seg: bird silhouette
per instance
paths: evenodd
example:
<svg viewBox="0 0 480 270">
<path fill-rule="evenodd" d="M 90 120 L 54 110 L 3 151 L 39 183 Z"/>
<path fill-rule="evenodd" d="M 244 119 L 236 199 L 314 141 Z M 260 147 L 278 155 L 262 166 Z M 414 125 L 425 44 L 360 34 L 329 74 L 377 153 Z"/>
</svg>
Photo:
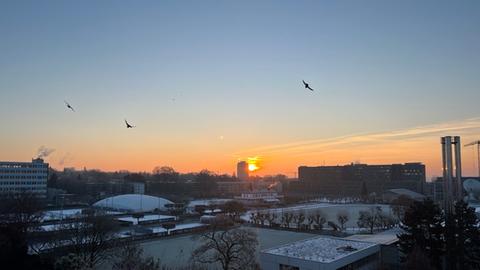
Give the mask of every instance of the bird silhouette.
<svg viewBox="0 0 480 270">
<path fill-rule="evenodd" d="M 303 83 L 305 88 L 310 90 L 313 91 L 315 90 L 311 88 L 308 83 L 306 83 L 303 79 L 302 81 Z"/>
<path fill-rule="evenodd" d="M 66 101 L 64 101 L 67 107 L 68 108 L 74 112 L 75 112 L 74 108 Z"/>
<path fill-rule="evenodd" d="M 135 126 L 130 125 L 125 118 L 125 123 L 127 128 L 134 128 Z"/>
</svg>

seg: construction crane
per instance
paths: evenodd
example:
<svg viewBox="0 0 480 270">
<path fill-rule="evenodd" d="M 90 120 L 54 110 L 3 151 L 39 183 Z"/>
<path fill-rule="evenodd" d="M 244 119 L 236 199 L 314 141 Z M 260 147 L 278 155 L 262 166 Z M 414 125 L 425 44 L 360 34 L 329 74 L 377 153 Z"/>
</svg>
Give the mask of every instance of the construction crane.
<svg viewBox="0 0 480 270">
<path fill-rule="evenodd" d="M 478 140 L 473 142 L 472 142 L 465 145 L 463 146 L 467 147 L 470 146 L 477 145 L 477 153 L 478 165 L 479 175 L 478 175 L 480 179 L 480 140 Z"/>
</svg>

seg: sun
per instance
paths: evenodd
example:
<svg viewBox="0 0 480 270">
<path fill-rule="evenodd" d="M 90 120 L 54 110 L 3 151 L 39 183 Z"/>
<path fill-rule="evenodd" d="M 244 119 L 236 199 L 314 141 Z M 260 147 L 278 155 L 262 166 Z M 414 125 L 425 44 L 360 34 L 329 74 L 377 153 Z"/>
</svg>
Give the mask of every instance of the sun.
<svg viewBox="0 0 480 270">
<path fill-rule="evenodd" d="M 253 172 L 258 170 L 261 169 L 260 162 L 260 158 L 258 157 L 250 157 L 247 159 L 248 167 L 248 171 Z"/>
<path fill-rule="evenodd" d="M 255 164 L 251 163 L 249 164 L 248 165 L 248 170 L 252 172 L 257 170 L 260 168 Z"/>
</svg>

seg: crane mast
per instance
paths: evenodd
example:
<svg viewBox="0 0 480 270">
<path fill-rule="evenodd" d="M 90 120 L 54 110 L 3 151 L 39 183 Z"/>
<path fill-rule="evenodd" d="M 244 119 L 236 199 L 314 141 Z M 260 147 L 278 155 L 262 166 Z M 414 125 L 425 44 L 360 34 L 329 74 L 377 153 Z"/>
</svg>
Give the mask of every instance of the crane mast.
<svg viewBox="0 0 480 270">
<path fill-rule="evenodd" d="M 480 179 L 480 140 L 479 140 L 472 142 L 465 145 L 464 146 L 466 147 L 476 145 L 477 147 L 477 158 L 478 166 L 477 164 L 478 172 L 478 176 Z"/>
</svg>

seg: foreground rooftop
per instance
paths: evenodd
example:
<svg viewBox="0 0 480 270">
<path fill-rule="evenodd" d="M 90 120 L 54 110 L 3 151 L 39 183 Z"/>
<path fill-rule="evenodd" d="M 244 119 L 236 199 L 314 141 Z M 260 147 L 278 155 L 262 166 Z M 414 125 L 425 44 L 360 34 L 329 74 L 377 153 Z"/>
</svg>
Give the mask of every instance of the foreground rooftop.
<svg viewBox="0 0 480 270">
<path fill-rule="evenodd" d="M 323 236 L 304 240 L 269 249 L 263 251 L 263 253 L 282 256 L 299 259 L 323 263 L 329 263 L 358 252 L 376 246 L 376 244 L 372 243 L 353 240 L 339 239 L 341 238 L 325 237 Z"/>
</svg>

